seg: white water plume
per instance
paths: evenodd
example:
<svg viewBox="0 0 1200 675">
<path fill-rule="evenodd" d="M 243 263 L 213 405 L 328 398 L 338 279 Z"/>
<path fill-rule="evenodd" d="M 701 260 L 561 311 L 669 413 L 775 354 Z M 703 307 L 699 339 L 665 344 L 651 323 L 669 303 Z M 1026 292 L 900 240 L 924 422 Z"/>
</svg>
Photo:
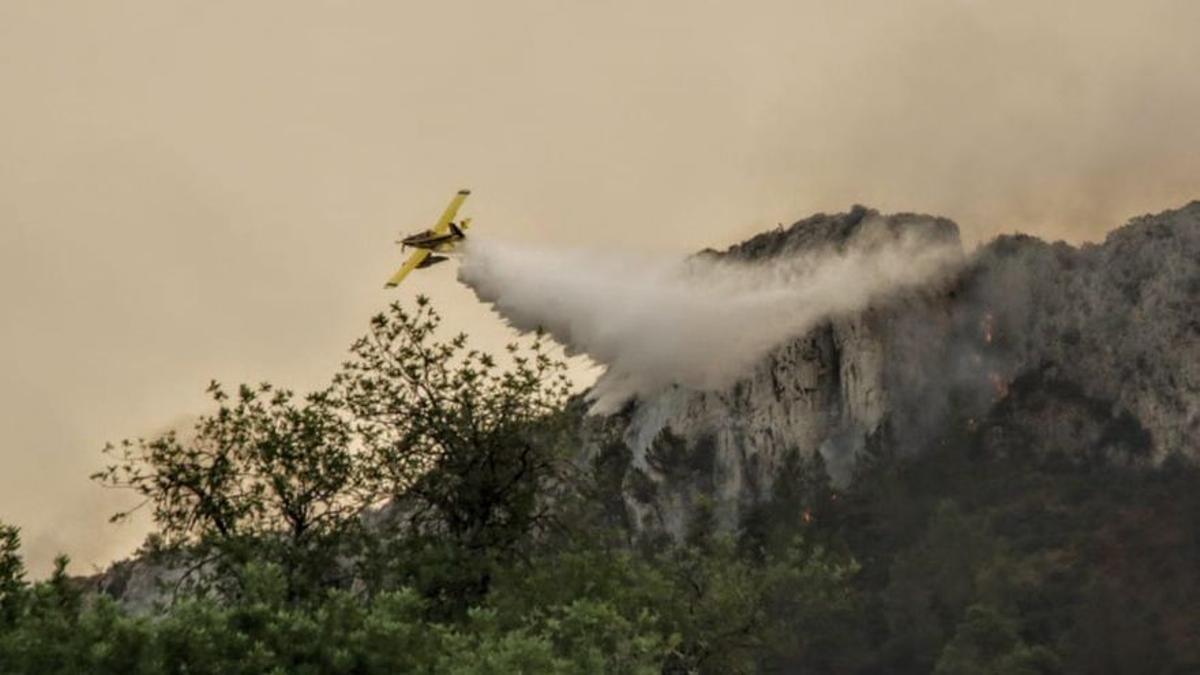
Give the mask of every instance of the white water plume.
<svg viewBox="0 0 1200 675">
<path fill-rule="evenodd" d="M 709 255 L 678 258 L 515 243 L 479 236 L 468 239 L 458 278 L 519 331 L 544 330 L 572 354 L 584 354 L 607 369 L 590 392 L 593 413 L 611 413 L 632 397 L 652 395 L 675 385 L 697 390 L 716 390 L 733 384 L 773 349 L 830 318 L 863 309 L 885 296 L 926 282 L 953 266 L 962 257 L 958 244 L 903 236 L 881 245 L 851 247 L 844 251 L 782 256 L 758 263 L 728 260 Z"/>
</svg>

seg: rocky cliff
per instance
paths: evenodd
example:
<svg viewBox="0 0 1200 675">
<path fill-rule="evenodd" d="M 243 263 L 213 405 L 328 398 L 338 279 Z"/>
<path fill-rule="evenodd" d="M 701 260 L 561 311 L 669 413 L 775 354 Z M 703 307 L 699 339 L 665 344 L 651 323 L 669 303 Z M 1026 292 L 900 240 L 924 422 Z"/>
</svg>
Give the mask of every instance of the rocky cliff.
<svg viewBox="0 0 1200 675">
<path fill-rule="evenodd" d="M 821 457 L 834 482 L 847 482 L 864 454 L 913 454 L 953 433 L 966 433 L 990 452 L 1047 454 L 1069 461 L 1158 462 L 1169 455 L 1200 456 L 1200 226 L 1200 201 L 1180 209 L 1135 219 L 1097 244 L 1074 247 L 1022 235 L 1001 237 L 977 249 L 953 276 L 917 293 L 894 295 L 856 315 L 840 316 L 778 348 L 741 381 L 724 391 L 700 392 L 677 389 L 629 404 L 619 415 L 585 422 L 589 455 L 619 464 L 625 517 L 640 529 L 681 536 L 701 505 L 723 525 L 734 526 L 749 507 L 765 498 L 788 457 Z M 909 214 L 885 215 L 857 206 L 845 214 L 818 215 L 712 254 L 753 261 L 863 245 L 880 246 L 913 233 L 930 241 L 958 240 L 957 226 L 945 219 Z"/>
</svg>

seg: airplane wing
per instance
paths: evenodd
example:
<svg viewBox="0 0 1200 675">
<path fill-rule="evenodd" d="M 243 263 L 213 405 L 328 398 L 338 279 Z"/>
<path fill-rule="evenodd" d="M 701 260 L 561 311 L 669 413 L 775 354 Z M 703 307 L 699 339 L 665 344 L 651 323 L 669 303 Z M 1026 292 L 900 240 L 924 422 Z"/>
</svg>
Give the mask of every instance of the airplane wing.
<svg viewBox="0 0 1200 675">
<path fill-rule="evenodd" d="M 385 285 L 386 288 L 391 288 L 396 286 L 424 260 L 431 252 L 426 249 L 420 249 L 415 252 L 409 258 L 395 274 L 389 279 Z"/>
<path fill-rule="evenodd" d="M 449 225 L 456 215 L 459 209 L 469 194 L 470 190 L 462 189 L 455 195 L 437 223 L 432 229 L 435 235 L 445 235 L 449 230 Z"/>
</svg>

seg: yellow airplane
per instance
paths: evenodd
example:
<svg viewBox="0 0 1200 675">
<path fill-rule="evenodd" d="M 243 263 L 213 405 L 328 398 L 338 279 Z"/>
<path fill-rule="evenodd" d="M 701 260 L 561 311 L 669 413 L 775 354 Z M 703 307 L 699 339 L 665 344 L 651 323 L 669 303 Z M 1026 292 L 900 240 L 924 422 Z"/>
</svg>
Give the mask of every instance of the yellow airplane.
<svg viewBox="0 0 1200 675">
<path fill-rule="evenodd" d="M 413 247 L 418 249 L 386 283 L 384 287 L 389 288 L 397 286 L 410 273 L 415 269 L 423 269 L 444 261 L 449 258 L 435 254 L 453 251 L 458 242 L 466 238 L 464 232 L 469 226 L 470 218 L 464 219 L 458 223 L 453 222 L 457 212 L 469 194 L 469 190 L 464 189 L 459 191 L 451 201 L 434 227 L 412 235 L 407 236 L 397 242 L 404 248 Z"/>
</svg>

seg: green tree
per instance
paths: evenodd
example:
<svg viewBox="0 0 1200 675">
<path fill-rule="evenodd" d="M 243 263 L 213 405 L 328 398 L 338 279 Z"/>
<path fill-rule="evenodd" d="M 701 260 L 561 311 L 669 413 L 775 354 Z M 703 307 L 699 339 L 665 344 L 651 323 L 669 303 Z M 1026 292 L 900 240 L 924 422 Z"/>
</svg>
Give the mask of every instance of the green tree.
<svg viewBox="0 0 1200 675">
<path fill-rule="evenodd" d="M 49 579 L 28 589 L 13 627 L 0 632 L 0 672 L 39 673 L 86 672 L 86 651 L 80 644 L 80 616 L 83 609 L 83 592 L 67 573 L 69 558 L 60 555 L 55 561 L 55 568 Z"/>
<path fill-rule="evenodd" d="M 412 311 L 396 304 L 372 320 L 370 333 L 352 346 L 352 356 L 334 382 L 365 448 L 369 449 L 379 480 L 393 489 L 393 511 L 403 526 L 407 544 L 414 546 L 427 590 L 462 610 L 487 594 L 496 561 L 511 556 L 525 537 L 547 521 L 549 500 L 545 498 L 557 482 L 561 461 L 559 445 L 564 427 L 563 409 L 571 391 L 563 362 L 551 358 L 540 334 L 524 351 L 515 344 L 508 346 L 508 367 L 503 370 L 493 356 L 468 347 L 465 334 L 441 341 L 437 336 L 441 319 L 423 296 Z"/>
<path fill-rule="evenodd" d="M 1059 660 L 1050 650 L 1040 646 L 1030 647 L 1019 636 L 1017 622 L 988 605 L 971 605 L 957 628 L 954 638 L 946 645 L 937 662 L 935 673 L 939 675 L 1050 675 L 1061 671 Z"/>
<path fill-rule="evenodd" d="M 15 622 L 19 614 L 26 587 L 24 562 L 19 553 L 21 542 L 18 528 L 0 522 L 0 629 Z"/>
<path fill-rule="evenodd" d="M 896 555 L 890 567 L 890 582 L 880 596 L 890 631 L 889 649 L 893 662 L 925 673 L 932 667 L 942 647 L 951 637 L 965 610 L 976 599 L 978 574 L 1002 551 L 999 544 L 988 532 L 983 522 L 964 513 L 957 503 L 948 500 L 939 504 L 930 519 L 922 538 L 914 545 Z"/>
<path fill-rule="evenodd" d="M 283 569 L 290 599 L 310 598 L 321 589 L 363 579 L 373 591 L 383 588 L 389 568 L 399 567 L 461 611 L 485 595 L 495 561 L 511 555 L 517 543 L 546 519 L 547 493 L 559 467 L 557 448 L 563 407 L 570 392 L 563 362 L 551 359 L 540 336 L 527 351 L 511 344 L 508 368 L 500 368 L 493 356 L 468 348 L 463 334 L 446 341 L 436 336 L 441 319 L 423 296 L 411 312 L 398 304 L 372 319 L 369 333 L 352 346 L 352 356 L 329 388 L 301 397 L 268 384 L 240 387 L 232 397 L 215 382 L 209 388 L 218 410 L 200 418 L 190 435 L 171 433 L 105 447 L 112 463 L 93 477 L 103 485 L 134 490 L 152 510 L 158 530 L 155 541 L 202 586 L 214 580 L 237 592 L 237 573 L 252 559 L 276 561 Z"/>
<path fill-rule="evenodd" d="M 636 634 L 654 640 L 664 672 L 743 673 L 768 668 L 785 671 L 809 668 L 824 673 L 832 670 L 823 659 L 839 649 L 858 615 L 859 601 L 851 585 L 857 565 L 801 540 L 794 540 L 784 553 L 756 559 L 740 555 L 731 537 L 717 534 L 703 546 L 672 546 L 651 556 L 636 551 L 605 548 L 584 543 L 534 558 L 528 566 L 515 567 L 502 576 L 488 602 L 503 617 L 545 617 L 547 608 L 585 602 L 599 611 L 617 613 L 627 625 L 640 626 Z M 615 646 L 604 652 L 618 653 Z"/>
<path fill-rule="evenodd" d="M 380 500 L 381 491 L 353 440 L 351 428 L 330 390 L 315 392 L 300 400 L 290 391 L 264 384 L 254 387 L 242 385 L 232 398 L 215 381 L 208 390 L 218 407 L 215 413 L 203 416 L 185 438 L 174 432 L 149 440 L 125 441 L 104 451 L 116 461 L 92 477 L 106 486 L 133 489 L 152 509 L 161 548 L 171 551 L 186 550 L 193 569 L 204 571 L 231 571 L 257 556 L 279 561 L 285 569 L 291 597 L 305 596 L 340 577 L 338 559 L 351 551 L 359 533 L 360 516 Z"/>
</svg>

